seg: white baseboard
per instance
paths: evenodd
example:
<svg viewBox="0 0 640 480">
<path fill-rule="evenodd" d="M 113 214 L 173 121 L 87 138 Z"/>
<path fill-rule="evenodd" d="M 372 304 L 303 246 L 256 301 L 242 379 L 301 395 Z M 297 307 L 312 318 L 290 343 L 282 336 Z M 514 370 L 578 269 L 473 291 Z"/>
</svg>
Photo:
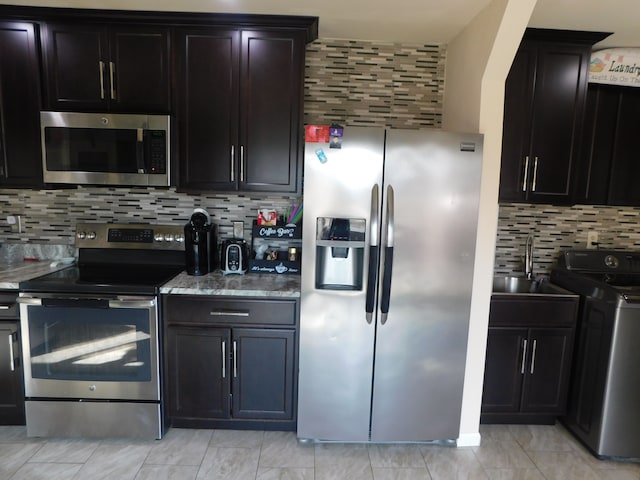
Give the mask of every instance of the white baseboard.
<svg viewBox="0 0 640 480">
<path fill-rule="evenodd" d="M 481 442 L 481 437 L 480 433 L 470 433 L 468 434 L 461 434 L 456 443 L 457 447 L 469 447 L 480 446 Z"/>
</svg>

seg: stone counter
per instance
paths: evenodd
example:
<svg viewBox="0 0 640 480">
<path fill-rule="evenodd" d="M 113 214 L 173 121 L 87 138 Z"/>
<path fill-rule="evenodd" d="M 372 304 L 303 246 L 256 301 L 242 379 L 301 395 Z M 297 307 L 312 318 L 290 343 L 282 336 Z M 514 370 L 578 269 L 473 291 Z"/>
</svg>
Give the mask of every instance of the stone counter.
<svg viewBox="0 0 640 480">
<path fill-rule="evenodd" d="M 242 275 L 223 275 L 220 270 L 209 274 L 201 276 L 191 276 L 184 271 L 161 287 L 160 293 L 167 294 L 211 295 L 226 296 L 297 298 L 300 297 L 300 276 L 296 275 L 255 274 L 249 273 Z"/>
<path fill-rule="evenodd" d="M 0 263 L 0 290 L 18 290 L 20 282 L 28 280 L 69 267 L 69 265 L 61 262 L 46 260 L 41 261 L 27 261 L 4 263 Z"/>
</svg>

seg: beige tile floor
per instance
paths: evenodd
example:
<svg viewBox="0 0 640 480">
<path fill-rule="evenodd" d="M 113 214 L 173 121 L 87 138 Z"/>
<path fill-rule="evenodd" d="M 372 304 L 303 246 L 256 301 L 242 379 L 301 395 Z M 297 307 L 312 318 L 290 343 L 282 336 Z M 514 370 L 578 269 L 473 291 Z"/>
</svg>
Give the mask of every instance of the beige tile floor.
<svg viewBox="0 0 640 480">
<path fill-rule="evenodd" d="M 300 444 L 292 432 L 171 429 L 161 441 L 42 439 L 27 438 L 25 427 L 0 427 L 0 480 L 168 480 L 232 479 L 237 480 L 325 480 L 332 479 L 365 480 L 408 480 L 515 479 L 530 480 L 573 479 L 640 480 L 640 464 L 599 461 L 586 452 L 561 426 L 483 426 L 481 428 L 482 446 L 470 448 L 459 448 L 419 445 Z"/>
</svg>

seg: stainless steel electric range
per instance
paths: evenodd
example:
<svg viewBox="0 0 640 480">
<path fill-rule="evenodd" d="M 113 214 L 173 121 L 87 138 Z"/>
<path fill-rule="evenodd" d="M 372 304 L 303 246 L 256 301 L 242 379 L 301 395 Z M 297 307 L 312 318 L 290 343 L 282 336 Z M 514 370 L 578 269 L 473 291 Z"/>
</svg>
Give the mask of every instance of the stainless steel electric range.
<svg viewBox="0 0 640 480">
<path fill-rule="evenodd" d="M 640 311 L 640 251 L 603 250 L 567 250 L 560 258 L 559 265 L 551 271 L 551 282 L 579 294 L 581 298 L 576 353 L 573 367 L 567 415 L 562 419 L 567 428 L 590 449 L 592 453 L 601 458 L 640 459 Z"/>
<path fill-rule="evenodd" d="M 184 269 L 184 235 L 182 226 L 131 224 L 78 224 L 76 234 L 78 253 L 77 265 L 21 283 L 19 296 L 25 383 L 25 411 L 28 436 L 73 436 L 94 437 L 161 438 L 164 430 L 161 376 L 161 345 L 159 287 Z"/>
</svg>

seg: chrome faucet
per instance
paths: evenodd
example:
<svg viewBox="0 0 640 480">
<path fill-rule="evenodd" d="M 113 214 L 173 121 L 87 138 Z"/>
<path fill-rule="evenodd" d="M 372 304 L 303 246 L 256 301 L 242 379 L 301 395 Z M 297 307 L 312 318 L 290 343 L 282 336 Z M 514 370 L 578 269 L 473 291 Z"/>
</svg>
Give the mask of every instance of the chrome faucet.
<svg viewBox="0 0 640 480">
<path fill-rule="evenodd" d="M 534 235 L 530 234 L 527 238 L 525 248 L 525 275 L 527 279 L 533 279 L 533 255 Z"/>
</svg>

